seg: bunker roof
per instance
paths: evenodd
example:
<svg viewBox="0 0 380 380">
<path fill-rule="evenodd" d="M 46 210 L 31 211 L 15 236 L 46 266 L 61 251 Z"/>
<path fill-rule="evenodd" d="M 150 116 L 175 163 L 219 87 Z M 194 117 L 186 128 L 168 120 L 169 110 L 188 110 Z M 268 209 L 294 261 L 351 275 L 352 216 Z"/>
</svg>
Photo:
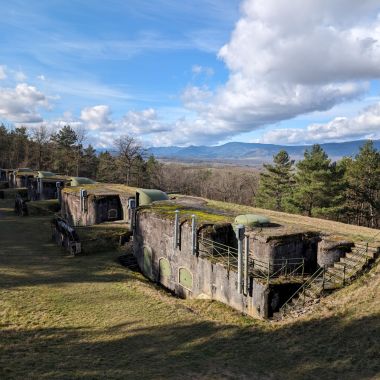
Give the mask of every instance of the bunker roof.
<svg viewBox="0 0 380 380">
<path fill-rule="evenodd" d="M 85 177 L 71 177 L 71 186 L 79 186 L 89 184 L 96 184 L 96 181 L 90 179 Z"/>
<path fill-rule="evenodd" d="M 52 172 L 48 171 L 38 171 L 38 178 L 45 178 L 52 177 L 56 176 L 56 174 Z"/>
<path fill-rule="evenodd" d="M 169 199 L 168 195 L 164 192 L 159 190 L 153 189 L 142 189 L 140 188 L 136 190 L 139 194 L 139 205 L 147 205 L 153 203 L 151 202 L 168 200 Z"/>
<path fill-rule="evenodd" d="M 120 184 L 92 183 L 84 184 L 78 186 L 71 186 L 65 187 L 62 191 L 68 194 L 79 195 L 81 189 L 87 190 L 87 195 L 102 196 L 120 195 L 131 196 L 135 196 L 136 188 Z"/>
<path fill-rule="evenodd" d="M 179 210 L 181 220 L 186 219 L 190 220 L 192 214 L 196 215 L 199 223 L 220 223 L 227 222 L 232 224 L 237 216 L 251 214 L 269 219 L 269 224 L 255 227 L 248 233 L 260 236 L 267 239 L 273 239 L 286 238 L 292 235 L 299 234 L 313 234 L 317 233 L 329 236 L 330 239 L 345 240 L 349 239 L 356 242 L 369 241 L 371 245 L 380 244 L 380 235 L 378 230 L 369 228 L 346 224 L 338 222 L 263 209 L 254 208 L 249 206 L 210 200 L 204 198 L 179 195 L 176 194 L 174 199 L 168 201 L 152 203 L 152 205 L 143 207 L 146 212 L 151 212 L 163 218 L 174 219 L 175 210 Z"/>
<path fill-rule="evenodd" d="M 17 171 L 15 171 L 15 175 L 18 176 L 37 176 L 39 172 L 33 171 L 30 169 L 17 169 Z"/>
</svg>

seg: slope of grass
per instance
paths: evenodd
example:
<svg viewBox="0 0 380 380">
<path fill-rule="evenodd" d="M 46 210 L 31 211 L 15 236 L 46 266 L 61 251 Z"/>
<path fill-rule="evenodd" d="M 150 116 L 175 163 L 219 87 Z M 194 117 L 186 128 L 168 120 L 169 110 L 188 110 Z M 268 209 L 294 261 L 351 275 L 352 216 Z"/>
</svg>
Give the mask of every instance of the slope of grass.
<svg viewBox="0 0 380 380">
<path fill-rule="evenodd" d="M 0 201 L 0 379 L 217 379 L 374 379 L 380 377 L 379 356 L 380 316 L 379 267 L 360 281 L 324 300 L 313 315 L 305 316 L 298 320 L 279 323 L 252 320 L 217 302 L 180 300 L 117 264 L 117 253 L 111 251 L 89 256 L 70 257 L 49 241 L 48 217 L 17 218 L 12 213 L 11 204 Z"/>
<path fill-rule="evenodd" d="M 231 212 L 237 215 L 249 213 L 260 214 L 269 217 L 272 222 L 297 227 L 302 227 L 308 230 L 315 231 L 320 231 L 340 235 L 356 241 L 369 241 L 372 245 L 379 246 L 380 244 L 380 231 L 375 229 L 353 225 L 346 224 L 329 220 L 309 217 L 296 214 L 292 214 L 270 210 L 241 205 L 218 201 L 207 200 L 207 205 L 214 208 Z"/>
</svg>

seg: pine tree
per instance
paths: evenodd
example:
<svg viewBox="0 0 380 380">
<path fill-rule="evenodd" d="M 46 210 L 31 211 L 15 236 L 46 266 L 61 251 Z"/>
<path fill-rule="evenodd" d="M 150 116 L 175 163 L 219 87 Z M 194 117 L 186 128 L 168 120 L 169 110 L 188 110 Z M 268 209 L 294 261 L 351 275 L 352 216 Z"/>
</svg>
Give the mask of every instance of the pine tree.
<svg viewBox="0 0 380 380">
<path fill-rule="evenodd" d="M 72 175 L 77 172 L 78 141 L 78 137 L 75 131 L 68 125 L 66 125 L 60 130 L 55 134 L 51 136 L 51 140 L 55 147 L 53 169 L 60 173 L 68 174 Z"/>
<path fill-rule="evenodd" d="M 360 149 L 359 153 L 348 167 L 346 176 L 348 185 L 346 193 L 347 197 L 347 208 L 349 211 L 349 221 L 360 225 L 364 225 L 372 227 L 380 227 L 380 152 L 375 149 L 372 141 L 367 141 Z"/>
<path fill-rule="evenodd" d="M 81 161 L 81 176 L 87 177 L 90 178 L 94 178 L 96 177 L 97 169 L 99 161 L 97 156 L 96 154 L 96 150 L 91 146 L 93 145 L 89 145 L 88 147 L 83 150 L 83 155 Z"/>
<path fill-rule="evenodd" d="M 291 193 L 293 180 L 293 170 L 294 160 L 290 160 L 288 153 L 284 150 L 281 150 L 277 155 L 273 156 L 274 165 L 268 164 L 264 164 L 265 172 L 260 174 L 260 183 L 258 193 L 256 199 L 256 205 L 260 207 L 282 211 L 287 208 L 286 204 Z"/>
<path fill-rule="evenodd" d="M 323 210 L 332 206 L 331 198 L 334 194 L 335 189 L 334 176 L 334 170 L 330 160 L 320 145 L 316 144 L 310 150 L 306 150 L 304 154 L 304 159 L 297 163 L 297 171 L 295 176 L 296 184 L 292 202 L 301 213 L 311 216 L 315 210 Z"/>
</svg>

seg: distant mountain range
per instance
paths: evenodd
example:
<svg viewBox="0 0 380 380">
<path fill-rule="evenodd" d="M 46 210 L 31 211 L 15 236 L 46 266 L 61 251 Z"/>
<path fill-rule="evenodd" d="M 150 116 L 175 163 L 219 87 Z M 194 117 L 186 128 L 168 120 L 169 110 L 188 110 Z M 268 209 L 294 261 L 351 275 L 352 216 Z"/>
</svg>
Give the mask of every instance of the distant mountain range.
<svg viewBox="0 0 380 380">
<path fill-rule="evenodd" d="M 176 146 L 164 147 L 152 147 L 148 149 L 148 154 L 152 154 L 157 158 L 169 160 L 188 161 L 211 161 L 257 164 L 272 160 L 273 155 L 277 154 L 282 149 L 286 150 L 293 159 L 298 159 L 302 158 L 305 150 L 310 148 L 312 145 L 304 145 L 294 146 L 253 143 L 232 142 L 217 146 L 196 146 L 180 147 Z M 365 140 L 357 140 L 348 142 L 320 144 L 329 157 L 336 160 L 344 156 L 354 156 L 359 152 L 359 148 L 365 143 Z M 380 140 L 374 140 L 375 147 L 380 151 Z"/>
</svg>

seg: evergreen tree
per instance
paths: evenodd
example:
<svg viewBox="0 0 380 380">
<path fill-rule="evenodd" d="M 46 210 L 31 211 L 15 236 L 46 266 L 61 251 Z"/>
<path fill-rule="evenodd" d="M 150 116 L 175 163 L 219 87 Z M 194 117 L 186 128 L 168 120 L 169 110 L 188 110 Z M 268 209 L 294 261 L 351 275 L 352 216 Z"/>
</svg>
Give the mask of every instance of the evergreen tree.
<svg viewBox="0 0 380 380">
<path fill-rule="evenodd" d="M 325 209 L 331 206 L 331 198 L 334 194 L 335 189 L 334 178 L 334 170 L 330 160 L 320 145 L 316 144 L 310 150 L 306 150 L 304 154 L 304 159 L 297 163 L 297 171 L 295 176 L 296 184 L 292 202 L 301 213 L 311 216 L 315 210 Z"/>
<path fill-rule="evenodd" d="M 348 187 L 346 192 L 347 200 L 347 206 L 349 222 L 361 225 L 365 225 L 371 227 L 380 227 L 380 152 L 375 149 L 372 141 L 367 141 L 360 149 L 359 153 L 348 167 L 346 176 Z"/>
<path fill-rule="evenodd" d="M 89 145 L 88 147 L 83 150 L 83 155 L 81 159 L 81 170 L 80 175 L 86 177 L 95 179 L 94 178 L 96 177 L 98 166 L 99 160 L 96 154 L 96 150 L 91 146 L 93 145 Z"/>
<path fill-rule="evenodd" d="M 288 153 L 284 150 L 281 150 L 277 155 L 273 156 L 274 165 L 268 164 L 264 164 L 265 172 L 260 174 L 260 183 L 256 200 L 256 205 L 260 207 L 282 211 L 287 208 L 286 204 L 291 193 L 293 181 L 293 170 L 294 160 L 290 160 Z"/>
<path fill-rule="evenodd" d="M 75 131 L 68 125 L 66 125 L 60 130 L 55 134 L 51 135 L 51 141 L 55 146 L 53 166 L 53 170 L 62 173 L 69 175 L 74 175 L 78 170 L 77 164 L 78 158 L 78 137 Z"/>
<path fill-rule="evenodd" d="M 97 172 L 96 177 L 98 181 L 103 182 L 107 182 L 114 183 L 119 181 L 118 172 L 116 159 L 107 151 L 99 153 L 98 160 Z"/>
</svg>

